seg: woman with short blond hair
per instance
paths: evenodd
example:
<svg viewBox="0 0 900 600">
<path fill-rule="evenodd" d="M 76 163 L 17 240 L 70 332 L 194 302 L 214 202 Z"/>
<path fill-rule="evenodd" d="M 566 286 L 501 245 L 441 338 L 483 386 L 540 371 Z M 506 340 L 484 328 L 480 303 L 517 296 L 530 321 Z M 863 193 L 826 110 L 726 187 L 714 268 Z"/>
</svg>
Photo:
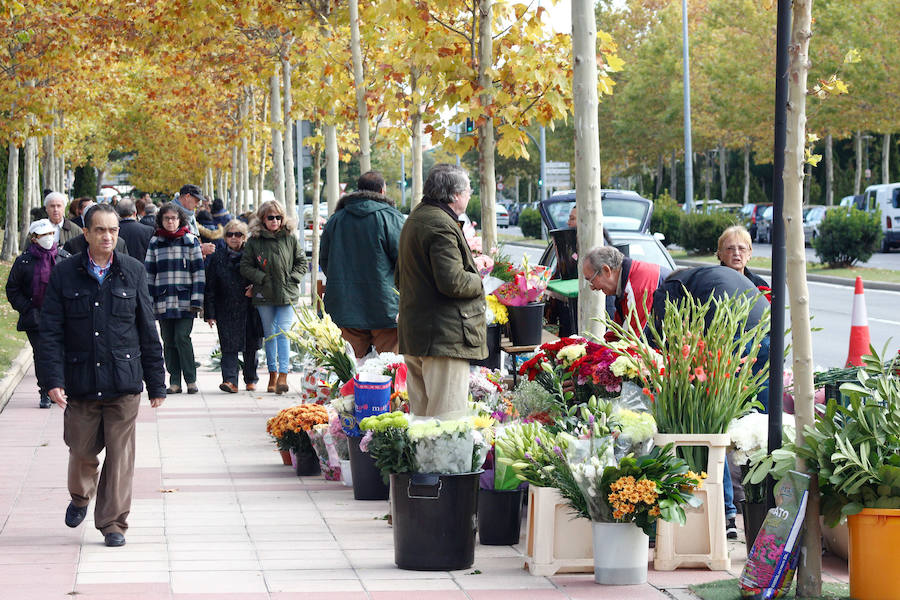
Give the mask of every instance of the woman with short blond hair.
<svg viewBox="0 0 900 600">
<path fill-rule="evenodd" d="M 264 331 L 266 355 L 269 377 L 267 391 L 281 394 L 288 391 L 287 374 L 290 366 L 289 357 L 289 341 L 283 332 L 289 330 L 293 322 L 294 312 L 293 305 L 299 300 L 299 284 L 307 270 L 305 254 L 297 238 L 292 234 L 296 224 L 287 218 L 283 207 L 276 200 L 262 203 L 250 223 L 251 236 L 245 246 L 240 263 L 240 274 L 252 283 L 252 302 L 259 313 Z"/>
<path fill-rule="evenodd" d="M 718 239 L 718 245 L 717 256 L 723 266 L 727 266 L 746 276 L 757 288 L 762 287 L 769 289 L 769 284 L 761 277 L 751 272 L 746 266 L 752 256 L 752 241 L 748 231 L 742 225 L 735 225 L 725 229 Z"/>
</svg>

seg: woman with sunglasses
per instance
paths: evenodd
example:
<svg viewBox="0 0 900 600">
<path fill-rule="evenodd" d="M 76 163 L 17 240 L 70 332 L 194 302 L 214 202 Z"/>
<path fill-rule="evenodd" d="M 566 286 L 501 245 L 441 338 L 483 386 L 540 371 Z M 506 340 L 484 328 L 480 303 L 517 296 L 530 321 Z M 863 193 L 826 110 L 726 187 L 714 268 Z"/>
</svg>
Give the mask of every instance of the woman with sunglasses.
<svg viewBox="0 0 900 600">
<path fill-rule="evenodd" d="M 247 391 L 256 390 L 257 374 L 257 352 L 261 346 L 262 327 L 258 313 L 251 304 L 251 283 L 240 274 L 240 263 L 248 233 L 247 224 L 237 220 L 231 220 L 225 225 L 224 232 L 225 245 L 221 247 L 210 257 L 206 270 L 206 291 L 204 301 L 204 317 L 210 327 L 217 326 L 221 354 L 221 364 L 223 383 L 219 386 L 221 390 L 230 393 L 238 393 L 238 352 L 243 352 L 243 378 Z"/>
<path fill-rule="evenodd" d="M 293 322 L 295 304 L 299 298 L 299 284 L 307 270 L 305 255 L 297 238 L 293 233 L 296 224 L 287 220 L 282 206 L 276 200 L 262 203 L 251 221 L 250 230 L 251 236 L 246 244 L 240 264 L 240 273 L 252 283 L 252 303 L 259 312 L 265 337 L 266 358 L 269 374 L 267 391 L 282 394 L 288 391 L 287 374 L 290 366 L 289 355 L 289 340 L 282 332 L 289 330 Z"/>
<path fill-rule="evenodd" d="M 188 394 L 198 393 L 196 365 L 191 337 L 193 320 L 203 307 L 205 276 L 200 240 L 189 231 L 187 215 L 175 204 L 170 202 L 163 205 L 158 211 L 156 234 L 151 238 L 145 260 L 145 266 L 148 273 L 148 285 L 156 319 L 159 323 L 166 369 L 171 377 L 167 394 L 181 394 L 181 380 L 183 374 Z"/>
</svg>

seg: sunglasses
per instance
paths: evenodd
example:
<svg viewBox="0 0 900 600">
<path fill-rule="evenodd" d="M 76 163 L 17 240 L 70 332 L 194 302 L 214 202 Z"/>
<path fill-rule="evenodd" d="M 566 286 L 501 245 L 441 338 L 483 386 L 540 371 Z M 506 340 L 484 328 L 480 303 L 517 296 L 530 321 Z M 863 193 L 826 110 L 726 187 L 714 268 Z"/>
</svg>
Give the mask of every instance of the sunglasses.
<svg viewBox="0 0 900 600">
<path fill-rule="evenodd" d="M 269 221 L 282 221 L 283 217 L 280 215 L 267 215 L 266 220 Z"/>
<path fill-rule="evenodd" d="M 230 232 L 226 232 L 225 235 L 226 238 L 231 238 L 235 237 L 240 238 L 244 237 L 244 233 L 237 231 L 232 231 Z"/>
</svg>

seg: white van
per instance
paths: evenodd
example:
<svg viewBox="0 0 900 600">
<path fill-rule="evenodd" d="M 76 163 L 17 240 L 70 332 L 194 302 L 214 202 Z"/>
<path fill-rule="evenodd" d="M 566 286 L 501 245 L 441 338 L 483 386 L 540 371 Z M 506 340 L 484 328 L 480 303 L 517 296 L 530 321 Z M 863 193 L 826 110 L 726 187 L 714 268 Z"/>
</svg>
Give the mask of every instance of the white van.
<svg viewBox="0 0 900 600">
<path fill-rule="evenodd" d="M 881 246 L 881 252 L 889 252 L 891 247 L 900 246 L 900 183 L 874 185 L 867 187 L 864 193 L 865 201 L 865 210 L 873 213 L 876 209 L 880 209 L 882 228 L 884 235 Z"/>
</svg>

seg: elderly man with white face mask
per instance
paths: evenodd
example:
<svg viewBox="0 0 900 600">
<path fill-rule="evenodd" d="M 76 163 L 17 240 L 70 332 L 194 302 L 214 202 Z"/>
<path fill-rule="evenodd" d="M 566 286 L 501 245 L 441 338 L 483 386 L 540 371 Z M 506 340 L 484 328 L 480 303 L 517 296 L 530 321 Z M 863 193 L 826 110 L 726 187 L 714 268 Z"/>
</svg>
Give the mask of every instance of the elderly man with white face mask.
<svg viewBox="0 0 900 600">
<path fill-rule="evenodd" d="M 69 240 L 82 234 L 82 230 L 77 224 L 70 220 L 65 218 L 65 209 L 68 202 L 68 198 L 65 194 L 58 192 L 51 192 L 44 198 L 44 208 L 48 215 L 48 219 L 55 229 L 54 234 L 54 241 L 61 247 Z"/>
</svg>

